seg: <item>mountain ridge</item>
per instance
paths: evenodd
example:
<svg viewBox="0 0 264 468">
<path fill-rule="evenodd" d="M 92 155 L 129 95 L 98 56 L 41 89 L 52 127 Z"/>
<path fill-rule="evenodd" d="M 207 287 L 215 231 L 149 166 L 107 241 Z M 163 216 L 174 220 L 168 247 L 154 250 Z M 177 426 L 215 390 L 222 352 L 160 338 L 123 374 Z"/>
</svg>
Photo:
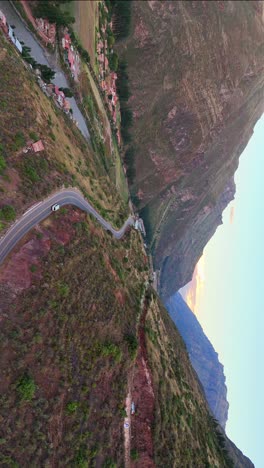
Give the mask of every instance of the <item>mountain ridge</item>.
<svg viewBox="0 0 264 468">
<path fill-rule="evenodd" d="M 224 368 L 219 360 L 218 355 L 210 341 L 205 334 L 195 315 L 187 305 L 179 292 L 169 299 L 166 303 L 166 307 L 171 317 L 179 331 L 187 347 L 191 362 L 202 384 L 209 405 L 214 416 L 219 422 L 221 426 L 225 429 L 226 424 L 228 417 L 228 409 L 229 405 L 227 399 L 227 389 L 225 381 Z"/>
</svg>

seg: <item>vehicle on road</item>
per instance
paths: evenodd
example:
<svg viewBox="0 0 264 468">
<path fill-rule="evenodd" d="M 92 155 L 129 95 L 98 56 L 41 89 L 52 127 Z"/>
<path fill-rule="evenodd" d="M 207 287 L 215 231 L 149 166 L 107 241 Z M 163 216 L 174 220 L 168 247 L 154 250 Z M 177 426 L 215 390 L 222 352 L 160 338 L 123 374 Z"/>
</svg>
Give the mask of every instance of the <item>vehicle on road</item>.
<svg viewBox="0 0 264 468">
<path fill-rule="evenodd" d="M 51 210 L 54 211 L 55 211 L 59 210 L 60 206 L 59 204 L 55 204 L 51 206 Z"/>
<path fill-rule="evenodd" d="M 135 404 L 136 403 L 132 402 L 131 407 L 131 414 L 134 415 L 135 413 Z"/>
</svg>

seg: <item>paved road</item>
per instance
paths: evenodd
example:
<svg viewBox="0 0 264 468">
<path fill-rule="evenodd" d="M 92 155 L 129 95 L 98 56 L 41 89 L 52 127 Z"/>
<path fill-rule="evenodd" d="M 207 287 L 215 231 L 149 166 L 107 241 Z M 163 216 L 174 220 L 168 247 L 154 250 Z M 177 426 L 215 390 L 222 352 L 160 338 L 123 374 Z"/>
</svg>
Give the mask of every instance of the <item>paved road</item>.
<svg viewBox="0 0 264 468">
<path fill-rule="evenodd" d="M 53 69 L 56 73 L 55 77 L 50 81 L 60 87 L 70 87 L 68 80 L 57 61 L 54 53 L 44 49 L 38 42 L 24 21 L 20 18 L 10 2 L 6 0 L 0 0 L 0 9 L 5 15 L 9 24 L 15 26 L 15 34 L 19 40 L 24 42 L 26 46 L 31 48 L 31 55 L 38 63 L 46 65 Z M 74 97 L 66 99 L 70 102 L 73 112 L 73 117 L 78 123 L 78 127 L 86 139 L 90 138 L 89 132 L 86 123 L 85 119 L 80 110 Z"/>
<path fill-rule="evenodd" d="M 129 226 L 133 225 L 133 216 L 129 217 L 120 230 L 115 230 L 91 205 L 82 195 L 78 190 L 70 189 L 63 189 L 41 202 L 36 204 L 23 214 L 21 218 L 13 224 L 4 236 L 0 240 L 0 264 L 2 263 L 8 254 L 25 234 L 31 230 L 36 225 L 50 215 L 55 214 L 51 210 L 51 206 L 57 202 L 60 206 L 69 205 L 73 205 L 94 216 L 104 228 L 110 231 L 116 239 L 120 239 L 125 233 L 128 227 Z"/>
</svg>

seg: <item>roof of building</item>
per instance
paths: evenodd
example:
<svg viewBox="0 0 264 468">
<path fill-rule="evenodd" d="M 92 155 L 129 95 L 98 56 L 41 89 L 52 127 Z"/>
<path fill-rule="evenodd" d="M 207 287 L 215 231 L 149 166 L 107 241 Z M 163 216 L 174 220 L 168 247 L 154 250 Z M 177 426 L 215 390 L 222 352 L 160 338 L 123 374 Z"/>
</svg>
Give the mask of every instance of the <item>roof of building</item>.
<svg viewBox="0 0 264 468">
<path fill-rule="evenodd" d="M 44 150 L 44 146 L 41 140 L 38 141 L 32 144 L 32 148 L 34 152 L 39 152 Z"/>
<path fill-rule="evenodd" d="M 69 110 L 71 107 L 70 102 L 65 99 L 64 102 L 63 107 L 65 108 L 63 109 Z"/>
<path fill-rule="evenodd" d="M 71 68 L 73 66 L 74 62 L 75 61 L 73 52 L 69 49 L 68 52 L 68 60 L 70 64 Z"/>
</svg>

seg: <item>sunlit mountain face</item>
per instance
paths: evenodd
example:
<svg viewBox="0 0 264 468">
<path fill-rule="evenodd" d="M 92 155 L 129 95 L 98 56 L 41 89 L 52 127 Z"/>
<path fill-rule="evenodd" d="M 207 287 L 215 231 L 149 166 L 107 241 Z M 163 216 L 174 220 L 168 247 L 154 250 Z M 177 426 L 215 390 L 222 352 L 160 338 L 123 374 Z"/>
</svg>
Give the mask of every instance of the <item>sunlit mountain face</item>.
<svg viewBox="0 0 264 468">
<path fill-rule="evenodd" d="M 199 306 L 203 295 L 205 283 L 205 259 L 203 255 L 199 260 L 195 268 L 193 275 L 192 281 L 188 283 L 185 287 L 180 290 L 180 292 L 185 301 L 188 305 L 191 310 L 195 313 L 199 310 Z"/>
</svg>

